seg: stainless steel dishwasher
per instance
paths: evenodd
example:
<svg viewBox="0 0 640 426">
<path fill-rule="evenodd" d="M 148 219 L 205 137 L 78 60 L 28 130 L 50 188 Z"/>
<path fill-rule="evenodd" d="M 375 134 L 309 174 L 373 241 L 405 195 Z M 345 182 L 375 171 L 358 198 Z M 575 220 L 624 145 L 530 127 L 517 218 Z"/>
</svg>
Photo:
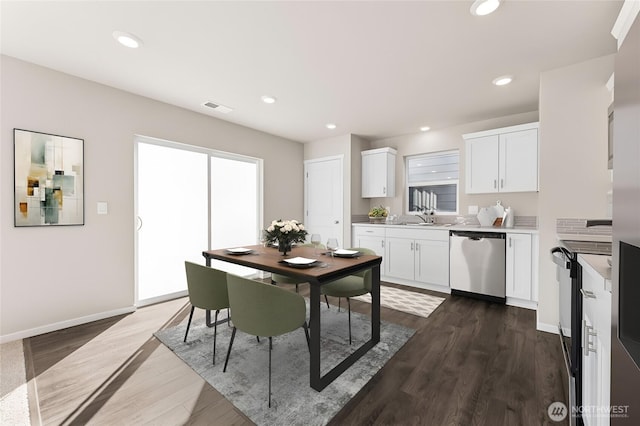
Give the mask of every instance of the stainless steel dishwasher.
<svg viewBox="0 0 640 426">
<path fill-rule="evenodd" d="M 459 231 L 450 231 L 450 285 L 452 294 L 474 297 L 501 303 L 505 302 L 506 298 L 505 273 L 505 233 L 492 232 Z"/>
</svg>

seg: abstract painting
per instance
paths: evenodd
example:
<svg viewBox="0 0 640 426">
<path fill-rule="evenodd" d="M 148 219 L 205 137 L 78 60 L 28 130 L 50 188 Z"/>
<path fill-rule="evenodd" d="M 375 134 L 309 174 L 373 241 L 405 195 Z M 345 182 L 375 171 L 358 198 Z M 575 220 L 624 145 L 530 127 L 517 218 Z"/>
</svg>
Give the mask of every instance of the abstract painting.
<svg viewBox="0 0 640 426">
<path fill-rule="evenodd" d="M 15 190 L 14 223 L 15 227 L 62 225 L 84 225 L 83 168 L 84 157 L 83 148 L 84 140 L 70 137 L 66 137 L 19 129 L 14 129 L 14 178 Z"/>
</svg>

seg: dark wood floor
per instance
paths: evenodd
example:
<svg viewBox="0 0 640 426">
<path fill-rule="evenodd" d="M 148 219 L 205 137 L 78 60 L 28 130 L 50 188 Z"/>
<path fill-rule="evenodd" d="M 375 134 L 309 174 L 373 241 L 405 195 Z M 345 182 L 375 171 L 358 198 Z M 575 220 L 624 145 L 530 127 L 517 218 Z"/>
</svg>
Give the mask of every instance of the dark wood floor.
<svg viewBox="0 0 640 426">
<path fill-rule="evenodd" d="M 555 424 L 546 415 L 550 402 L 566 400 L 562 358 L 557 336 L 535 331 L 535 311 L 448 295 L 444 303 L 427 319 L 382 307 L 382 319 L 417 329 L 416 333 L 409 341 L 343 409 L 329 424 L 336 425 L 396 424 L 408 425 L 529 425 Z M 244 425 L 252 422 L 152 336 L 153 331 L 185 321 L 188 313 L 186 298 L 138 309 L 135 313 L 25 339 L 27 370 L 35 385 L 30 387 L 30 399 L 36 404 L 42 424 L 139 424 L 170 425 L 187 424 Z M 370 305 L 353 300 L 352 309 L 367 313 Z M 196 320 L 203 320 L 203 314 L 198 312 Z"/>
</svg>

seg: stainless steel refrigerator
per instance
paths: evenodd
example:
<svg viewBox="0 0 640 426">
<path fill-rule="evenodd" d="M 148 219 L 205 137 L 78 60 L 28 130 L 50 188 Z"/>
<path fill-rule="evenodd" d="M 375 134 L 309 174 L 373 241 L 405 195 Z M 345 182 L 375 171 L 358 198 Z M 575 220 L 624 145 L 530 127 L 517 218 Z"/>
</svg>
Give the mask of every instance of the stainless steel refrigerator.
<svg viewBox="0 0 640 426">
<path fill-rule="evenodd" d="M 611 398 L 611 425 L 640 425 L 640 314 L 640 230 L 640 16 L 638 14 L 615 58 L 615 75 L 613 121 L 613 227 L 612 311 Z"/>
</svg>

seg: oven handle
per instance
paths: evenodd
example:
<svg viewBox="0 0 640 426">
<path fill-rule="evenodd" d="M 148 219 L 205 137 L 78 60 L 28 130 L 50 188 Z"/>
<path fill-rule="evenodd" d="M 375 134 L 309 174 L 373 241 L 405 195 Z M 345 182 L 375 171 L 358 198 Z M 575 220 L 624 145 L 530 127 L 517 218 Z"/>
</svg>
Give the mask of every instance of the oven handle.
<svg viewBox="0 0 640 426">
<path fill-rule="evenodd" d="M 570 269 L 571 267 L 572 254 L 566 248 L 557 246 L 559 247 L 553 247 L 551 250 L 552 261 L 557 265 L 562 267 L 566 269 Z M 557 255 L 557 253 L 561 253 L 561 256 Z"/>
</svg>

